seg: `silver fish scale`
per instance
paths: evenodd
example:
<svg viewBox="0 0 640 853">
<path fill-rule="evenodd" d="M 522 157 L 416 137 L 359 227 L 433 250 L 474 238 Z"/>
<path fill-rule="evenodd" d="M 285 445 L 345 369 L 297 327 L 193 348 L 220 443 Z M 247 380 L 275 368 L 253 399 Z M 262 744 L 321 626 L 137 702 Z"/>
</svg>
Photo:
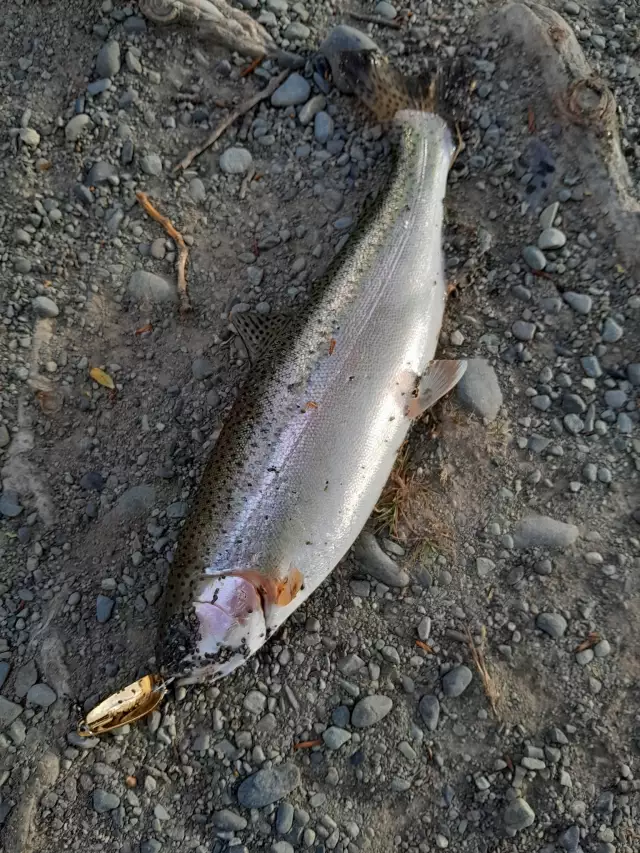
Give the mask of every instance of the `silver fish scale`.
<svg viewBox="0 0 640 853">
<path fill-rule="evenodd" d="M 387 189 L 315 288 L 303 316 L 297 316 L 274 350 L 255 366 L 234 406 L 207 464 L 172 566 L 166 603 L 166 630 L 175 631 L 177 619 L 193 620 L 192 604 L 205 575 L 251 570 L 276 578 L 285 577 L 292 566 L 304 576 L 304 588 L 289 605 L 272 609 L 268 627 L 274 630 L 318 587 L 347 552 L 375 506 L 411 423 L 404 410 L 418 379 L 435 355 L 444 308 L 446 291 L 442 249 L 443 202 L 453 145 L 445 122 L 429 113 L 402 113 L 402 139 Z M 171 638 L 165 635 L 159 649 L 171 647 Z"/>
</svg>

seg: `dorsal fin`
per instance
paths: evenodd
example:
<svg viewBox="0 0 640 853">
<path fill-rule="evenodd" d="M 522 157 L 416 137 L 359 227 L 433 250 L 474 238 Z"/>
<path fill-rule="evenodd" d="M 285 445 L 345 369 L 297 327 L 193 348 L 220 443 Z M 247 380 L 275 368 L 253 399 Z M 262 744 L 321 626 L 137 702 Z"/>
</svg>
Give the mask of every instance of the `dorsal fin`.
<svg viewBox="0 0 640 853">
<path fill-rule="evenodd" d="M 255 364 L 270 348 L 284 331 L 291 319 L 291 314 L 283 312 L 265 315 L 252 311 L 231 313 L 230 321 L 245 345 L 251 362 Z"/>
</svg>

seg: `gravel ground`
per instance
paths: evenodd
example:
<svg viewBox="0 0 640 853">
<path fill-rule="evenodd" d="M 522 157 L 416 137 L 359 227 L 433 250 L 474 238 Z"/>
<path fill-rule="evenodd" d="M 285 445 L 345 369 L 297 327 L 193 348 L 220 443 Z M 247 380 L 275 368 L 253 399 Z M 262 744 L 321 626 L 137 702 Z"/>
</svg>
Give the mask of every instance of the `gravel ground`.
<svg viewBox="0 0 640 853">
<path fill-rule="evenodd" d="M 245 351 L 224 318 L 238 304 L 266 313 L 302 304 L 309 286 L 339 248 L 389 164 L 387 133 L 307 65 L 176 178 L 171 167 L 236 105 L 279 70 L 269 63 L 241 78 L 246 61 L 201 40 L 188 28 L 149 25 L 131 6 L 93 0 L 4 1 L 0 77 L 0 316 L 0 846 L 9 853 L 59 851 L 258 853 L 461 850 L 470 853 L 630 853 L 640 846 L 639 749 L 640 387 L 640 265 L 637 260 L 640 163 L 640 15 L 637 3 L 555 3 L 568 28 L 551 19 L 538 32 L 523 7 L 414 1 L 401 29 L 358 23 L 399 66 L 417 70 L 426 57 L 467 56 L 477 82 L 464 128 L 466 146 L 451 175 L 446 250 L 452 295 L 441 339 L 443 355 L 473 359 L 457 392 L 414 430 L 401 472 L 407 514 L 396 531 L 372 528 L 322 587 L 248 666 L 216 687 L 177 688 L 151 718 L 99 739 L 79 739 L 73 731 L 81 710 L 150 669 L 158 606 L 175 542 L 198 474 L 248 366 Z M 615 94 L 620 137 L 569 120 L 552 89 L 559 65 L 544 44 L 573 45 Z M 336 3 L 242 0 L 283 46 L 310 55 L 336 24 L 354 23 Z M 135 201 L 143 189 L 186 237 L 192 314 L 181 319 L 176 306 L 176 247 Z M 396 9 L 381 1 L 360 10 L 393 19 Z M 89 376 L 95 367 L 112 377 L 111 390 Z"/>
</svg>

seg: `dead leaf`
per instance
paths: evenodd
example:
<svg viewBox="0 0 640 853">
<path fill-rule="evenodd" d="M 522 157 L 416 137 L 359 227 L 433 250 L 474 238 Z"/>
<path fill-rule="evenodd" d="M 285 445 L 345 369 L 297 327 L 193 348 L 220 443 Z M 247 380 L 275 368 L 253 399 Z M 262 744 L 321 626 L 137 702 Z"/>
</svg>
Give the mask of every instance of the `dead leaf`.
<svg viewBox="0 0 640 853">
<path fill-rule="evenodd" d="M 114 391 L 115 387 L 112 377 L 102 370 L 95 367 L 91 369 L 89 374 L 92 379 L 100 385 Z"/>
<path fill-rule="evenodd" d="M 596 645 L 600 642 L 601 638 L 600 634 L 594 631 L 589 633 L 586 639 L 579 644 L 574 650 L 574 653 L 579 653 Z"/>
</svg>

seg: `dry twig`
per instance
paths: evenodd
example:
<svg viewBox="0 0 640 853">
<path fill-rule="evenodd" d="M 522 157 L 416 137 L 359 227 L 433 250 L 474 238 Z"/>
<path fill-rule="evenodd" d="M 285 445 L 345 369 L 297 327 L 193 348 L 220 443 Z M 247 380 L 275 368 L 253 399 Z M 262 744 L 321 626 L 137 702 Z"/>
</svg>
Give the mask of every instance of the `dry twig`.
<svg viewBox="0 0 640 853">
<path fill-rule="evenodd" d="M 350 11 L 348 16 L 358 21 L 371 23 L 399 30 L 402 25 L 399 21 L 384 18 L 376 15 L 351 11 Z"/>
<path fill-rule="evenodd" d="M 210 134 L 202 145 L 190 150 L 180 162 L 174 167 L 174 174 L 189 167 L 194 160 L 214 144 L 227 129 L 239 118 L 263 100 L 269 97 L 285 80 L 289 74 L 289 70 L 285 70 L 271 80 L 267 86 L 239 105 L 236 110 L 220 123 L 216 129 Z"/>
<path fill-rule="evenodd" d="M 165 231 L 174 241 L 178 248 L 177 275 L 177 285 L 180 301 L 180 307 L 182 312 L 188 312 L 191 308 L 190 302 L 187 290 L 186 275 L 186 267 L 189 250 L 180 232 L 178 232 L 169 219 L 157 211 L 149 199 L 146 193 L 139 191 L 136 194 L 137 199 L 149 216 L 161 224 Z"/>
<path fill-rule="evenodd" d="M 264 57 L 257 57 L 241 72 L 240 77 L 246 77 L 253 73 L 259 66 L 263 61 Z"/>
<path fill-rule="evenodd" d="M 323 741 L 320 739 L 315 739 L 313 740 L 303 741 L 293 745 L 293 750 L 313 748 L 317 747 L 322 745 Z"/>
<path fill-rule="evenodd" d="M 488 699 L 491 708 L 496 718 L 498 717 L 497 704 L 500 697 L 498 689 L 488 668 L 485 658 L 484 651 L 484 647 L 486 639 L 486 629 L 482 625 L 482 643 L 479 647 L 475 644 L 469 628 L 467 628 L 467 634 L 468 644 L 474 664 L 482 680 L 484 691 Z"/>
</svg>

